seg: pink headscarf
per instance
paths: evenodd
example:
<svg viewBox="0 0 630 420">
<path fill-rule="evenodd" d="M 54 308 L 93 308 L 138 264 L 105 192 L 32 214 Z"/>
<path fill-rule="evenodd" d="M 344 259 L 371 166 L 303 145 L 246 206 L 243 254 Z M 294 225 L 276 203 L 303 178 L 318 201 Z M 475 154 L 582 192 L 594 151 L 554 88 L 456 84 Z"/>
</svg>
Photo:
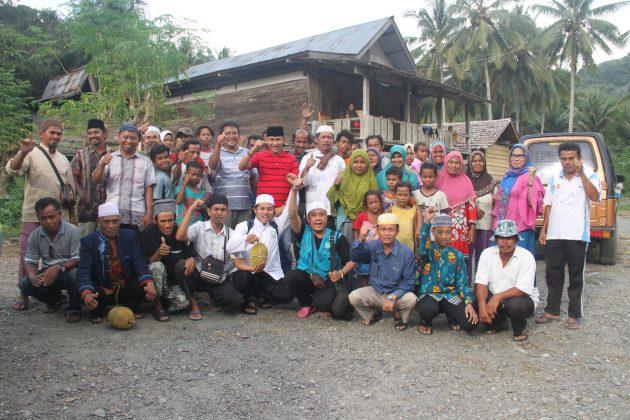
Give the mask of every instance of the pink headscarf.
<svg viewBox="0 0 630 420">
<path fill-rule="evenodd" d="M 445 193 L 450 208 L 453 208 L 476 197 L 476 194 L 471 181 L 465 173 L 464 169 L 463 155 L 458 151 L 451 151 L 445 157 L 443 169 L 439 173 L 434 186 Z M 455 158 L 461 162 L 461 169 L 457 175 L 452 175 L 448 173 L 447 167 L 449 160 Z"/>
</svg>

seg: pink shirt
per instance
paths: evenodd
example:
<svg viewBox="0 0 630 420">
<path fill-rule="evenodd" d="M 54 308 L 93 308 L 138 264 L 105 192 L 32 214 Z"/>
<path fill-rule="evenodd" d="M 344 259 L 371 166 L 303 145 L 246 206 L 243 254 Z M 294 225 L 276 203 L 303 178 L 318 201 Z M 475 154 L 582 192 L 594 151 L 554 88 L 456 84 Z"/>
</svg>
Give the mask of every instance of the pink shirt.
<svg viewBox="0 0 630 420">
<path fill-rule="evenodd" d="M 529 174 L 522 174 L 516 181 L 510 193 L 507 211 L 503 219 L 514 220 L 519 232 L 530 229 L 535 229 L 535 225 L 537 216 L 542 214 L 542 206 L 545 190 L 539 178 L 535 175 L 533 184 L 531 187 L 531 206 L 528 201 L 528 186 Z M 493 231 L 499 220 L 499 202 L 501 191 L 500 185 L 493 197 L 495 204 L 493 210 L 494 221 L 493 222 Z"/>
</svg>

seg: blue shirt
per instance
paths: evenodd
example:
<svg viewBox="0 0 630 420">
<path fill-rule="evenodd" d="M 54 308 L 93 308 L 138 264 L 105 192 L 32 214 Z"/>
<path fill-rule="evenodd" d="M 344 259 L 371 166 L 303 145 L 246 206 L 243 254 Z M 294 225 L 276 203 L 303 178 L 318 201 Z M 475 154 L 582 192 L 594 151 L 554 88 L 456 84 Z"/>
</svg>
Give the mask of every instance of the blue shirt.
<svg viewBox="0 0 630 420">
<path fill-rule="evenodd" d="M 174 200 L 176 196 L 175 191 L 175 187 L 171 181 L 171 175 L 160 170 L 156 168 L 155 170 L 156 176 L 156 184 L 153 193 L 153 198 L 156 200 L 166 199 L 170 199 Z"/>
<path fill-rule="evenodd" d="M 378 293 L 393 294 L 400 298 L 407 292 L 412 292 L 415 286 L 416 274 L 416 260 L 413 252 L 406 246 L 398 241 L 395 241 L 388 255 L 383 252 L 382 242 L 379 240 L 375 240 L 356 244 L 351 251 L 351 260 L 360 263 L 370 264 L 369 283 Z"/>
</svg>

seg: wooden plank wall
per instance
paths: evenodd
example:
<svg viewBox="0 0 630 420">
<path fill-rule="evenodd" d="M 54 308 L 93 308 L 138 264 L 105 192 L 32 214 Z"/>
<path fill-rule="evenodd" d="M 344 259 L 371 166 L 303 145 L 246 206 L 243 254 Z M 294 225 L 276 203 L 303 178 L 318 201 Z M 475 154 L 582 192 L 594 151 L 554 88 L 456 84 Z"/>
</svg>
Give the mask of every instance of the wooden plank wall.
<svg viewBox="0 0 630 420">
<path fill-rule="evenodd" d="M 486 151 L 486 157 L 488 172 L 492 175 L 495 180 L 501 180 L 505 172 L 508 168 L 509 164 L 509 146 L 499 145 L 496 144 L 489 147 Z"/>
</svg>

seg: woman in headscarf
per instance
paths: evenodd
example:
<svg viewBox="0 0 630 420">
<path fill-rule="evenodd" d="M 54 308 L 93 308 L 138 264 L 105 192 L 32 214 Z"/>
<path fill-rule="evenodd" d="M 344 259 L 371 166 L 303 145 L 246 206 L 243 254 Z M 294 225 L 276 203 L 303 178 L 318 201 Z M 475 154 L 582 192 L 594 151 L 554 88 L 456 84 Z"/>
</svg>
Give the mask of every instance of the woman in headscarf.
<svg viewBox="0 0 630 420">
<path fill-rule="evenodd" d="M 378 188 L 381 190 L 388 190 L 386 171 L 391 167 L 394 167 L 398 169 L 402 175 L 401 177 L 401 181 L 410 183 L 413 191 L 419 188 L 419 184 L 417 176 L 412 172 L 405 168 L 406 153 L 402 145 L 395 145 L 390 150 L 390 164 L 379 172 L 377 176 Z"/>
<path fill-rule="evenodd" d="M 411 165 L 415 157 L 414 151 L 414 147 L 413 143 L 408 143 L 403 145 L 405 152 L 405 163 L 406 169 L 411 170 Z"/>
<path fill-rule="evenodd" d="M 468 160 L 467 171 L 466 173 L 471 181 L 476 194 L 475 205 L 477 216 L 477 220 L 475 232 L 475 240 L 473 248 L 475 266 L 477 266 L 481 252 L 489 246 L 490 240 L 493 234 L 493 217 L 492 213 L 493 205 L 493 197 L 498 183 L 487 171 L 487 164 L 484 152 L 477 150 L 471 153 Z"/>
<path fill-rule="evenodd" d="M 511 148 L 509 156 L 509 163 L 510 167 L 502 179 L 498 189 L 493 198 L 495 203 L 493 211 L 494 219 L 493 230 L 500 220 L 509 219 L 515 221 L 521 238 L 517 244 L 527 249 L 535 256 L 535 225 L 536 219 L 542 212 L 542 205 L 544 194 L 544 188 L 541 181 L 536 175 L 536 168 L 531 166 L 528 150 L 524 144 L 518 143 Z"/>
<path fill-rule="evenodd" d="M 377 188 L 377 182 L 374 173 L 370 168 L 369 159 L 367 152 L 361 149 L 353 151 L 350 157 L 350 163 L 338 177 L 332 187 L 328 190 L 327 195 L 330 202 L 333 216 L 336 216 L 336 230 L 339 231 L 352 243 L 353 237 L 352 223 L 360 212 L 364 210 L 364 197 L 367 191 Z"/>
<path fill-rule="evenodd" d="M 369 147 L 366 151 L 368 155 L 370 166 L 375 176 L 382 170 L 381 162 L 382 156 L 380 150 L 374 147 Z"/>
<path fill-rule="evenodd" d="M 477 216 L 474 200 L 476 195 L 471 181 L 464 172 L 464 164 L 462 154 L 458 151 L 451 151 L 446 156 L 443 170 L 439 174 L 435 184 L 437 188 L 445 193 L 450 207 L 450 214 L 453 224 L 453 233 L 451 239 L 451 246 L 464 254 L 466 261 L 468 277 L 469 282 L 472 284 L 471 262 L 469 257 L 470 253 L 470 248 L 475 239 L 475 232 Z"/>
<path fill-rule="evenodd" d="M 444 165 L 445 159 L 447 152 L 447 148 L 444 143 L 440 141 L 435 141 L 437 142 L 432 143 L 430 147 L 430 153 L 431 159 L 438 167 L 438 171 L 441 171 Z"/>
</svg>

